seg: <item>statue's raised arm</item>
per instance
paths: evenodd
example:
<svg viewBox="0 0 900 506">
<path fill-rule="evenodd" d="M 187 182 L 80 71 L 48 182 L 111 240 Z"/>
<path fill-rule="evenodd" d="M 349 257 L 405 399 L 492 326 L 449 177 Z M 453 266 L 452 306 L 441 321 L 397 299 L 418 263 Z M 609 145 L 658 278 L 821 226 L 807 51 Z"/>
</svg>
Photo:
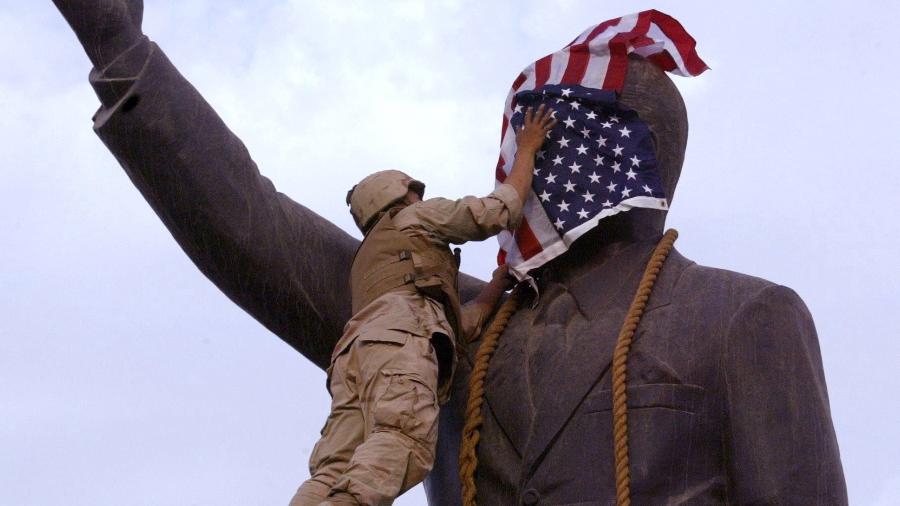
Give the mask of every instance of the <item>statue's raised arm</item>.
<svg viewBox="0 0 900 506">
<path fill-rule="evenodd" d="M 141 27 L 143 4 L 141 0 L 57 0 L 53 1 L 77 35 L 94 67 L 90 79 L 103 105 L 95 117 L 95 130 L 182 248 L 204 274 L 241 307 L 320 367 L 327 367 L 333 345 L 350 313 L 348 272 L 358 241 L 315 213 L 282 194 L 259 171 L 243 145 L 196 90 L 179 73 L 158 47 L 143 35 Z"/>
</svg>

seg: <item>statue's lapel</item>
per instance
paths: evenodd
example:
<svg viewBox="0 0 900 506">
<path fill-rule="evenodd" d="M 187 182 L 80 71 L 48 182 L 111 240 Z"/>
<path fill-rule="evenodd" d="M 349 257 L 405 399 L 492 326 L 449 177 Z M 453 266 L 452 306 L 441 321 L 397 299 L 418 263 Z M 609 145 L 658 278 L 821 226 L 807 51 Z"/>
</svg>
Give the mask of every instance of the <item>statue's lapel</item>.
<svg viewBox="0 0 900 506">
<path fill-rule="evenodd" d="M 513 317 L 501 338 L 489 366 L 485 382 L 485 417 L 494 416 L 502 432 L 492 436 L 507 438 L 523 460 L 523 473 L 530 474 L 583 400 L 608 371 L 617 336 L 653 247 L 645 244 L 630 248 L 603 265 L 574 280 L 563 283 L 549 283 L 542 292 L 540 304 L 536 308 L 523 307 Z M 651 296 L 645 314 L 668 304 L 677 278 L 690 263 L 673 250 Z M 483 433 L 482 446 L 489 445 L 488 435 Z M 470 353 L 474 357 L 474 346 Z"/>
<path fill-rule="evenodd" d="M 566 283 L 566 296 L 547 300 L 545 311 L 543 341 L 555 344 L 540 350 L 532 350 L 532 386 L 535 392 L 535 415 L 530 436 L 523 452 L 523 474 L 532 473 L 556 437 L 584 399 L 605 375 L 609 369 L 617 337 L 654 245 L 635 245 L 596 269 Z M 668 303 L 675 281 L 687 262 L 673 250 L 671 263 L 667 263 L 650 299 L 645 314 Z M 559 321 L 566 313 L 570 314 L 564 323 Z M 569 309 L 573 303 L 578 310 Z"/>
<path fill-rule="evenodd" d="M 487 407 L 496 419 L 504 433 L 518 453 L 522 454 L 530 432 L 531 422 L 534 410 L 529 389 L 526 364 L 527 322 L 523 317 L 528 309 L 521 309 L 512 319 L 499 341 L 498 346 L 490 362 L 485 381 Z M 491 414 L 484 413 L 485 418 Z"/>
</svg>

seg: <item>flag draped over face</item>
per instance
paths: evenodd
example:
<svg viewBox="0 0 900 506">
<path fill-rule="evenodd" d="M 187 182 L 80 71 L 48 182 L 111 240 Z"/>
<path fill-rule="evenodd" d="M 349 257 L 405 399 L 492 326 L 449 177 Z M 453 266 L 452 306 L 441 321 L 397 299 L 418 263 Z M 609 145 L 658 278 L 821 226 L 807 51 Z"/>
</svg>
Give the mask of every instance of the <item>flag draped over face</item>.
<svg viewBox="0 0 900 506">
<path fill-rule="evenodd" d="M 629 53 L 640 54 L 664 70 L 683 76 L 698 75 L 708 68 L 695 52 L 695 41 L 674 18 L 653 9 L 610 20 L 588 28 L 567 46 L 534 62 L 517 77 L 506 100 L 502 127 L 501 150 L 496 172 L 497 184 L 504 182 L 512 167 L 516 152 L 515 129 L 522 125 L 525 110 L 543 103 L 554 111 L 557 123 L 536 157 L 532 193 L 524 204 L 524 218 L 516 231 L 500 233 L 499 263 L 508 263 L 512 272 L 521 279 L 531 270 L 564 253 L 574 241 L 606 217 L 637 207 L 665 210 L 667 205 L 659 174 L 650 130 L 637 114 L 618 103 L 617 95 L 624 85 Z"/>
</svg>

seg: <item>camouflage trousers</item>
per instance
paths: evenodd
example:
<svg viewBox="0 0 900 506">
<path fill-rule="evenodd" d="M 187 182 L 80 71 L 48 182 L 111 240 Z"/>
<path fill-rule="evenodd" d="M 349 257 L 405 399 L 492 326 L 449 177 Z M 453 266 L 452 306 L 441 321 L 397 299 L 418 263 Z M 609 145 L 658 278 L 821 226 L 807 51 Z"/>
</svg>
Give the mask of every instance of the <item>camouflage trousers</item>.
<svg viewBox="0 0 900 506">
<path fill-rule="evenodd" d="M 402 332 L 389 330 L 375 335 L 362 335 L 345 351 L 334 359 L 330 370 L 329 387 L 332 397 L 331 412 L 310 457 L 310 478 L 300 486 L 290 506 L 348 505 L 390 505 L 396 497 L 422 481 L 433 465 L 436 442 L 439 405 L 437 394 L 438 364 L 430 339 Z"/>
</svg>

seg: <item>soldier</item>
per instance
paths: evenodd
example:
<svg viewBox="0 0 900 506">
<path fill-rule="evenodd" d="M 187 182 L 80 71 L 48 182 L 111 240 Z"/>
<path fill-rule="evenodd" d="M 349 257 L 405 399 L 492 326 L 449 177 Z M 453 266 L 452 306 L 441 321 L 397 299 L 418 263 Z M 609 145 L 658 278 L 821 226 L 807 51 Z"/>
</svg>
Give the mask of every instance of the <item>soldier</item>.
<svg viewBox="0 0 900 506">
<path fill-rule="evenodd" d="M 458 263 L 447 244 L 485 239 L 517 225 L 521 217 L 522 203 L 530 191 L 535 153 L 556 121 L 542 104 L 536 111 L 527 110 L 524 127 L 517 132 L 518 154 L 508 179 L 485 198 L 467 197 L 455 201 L 439 198 L 423 200 L 424 184 L 395 169 L 372 173 L 347 193 L 347 203 L 356 223 L 365 236 L 351 266 L 352 315 L 333 352 L 328 383 L 332 399 L 331 412 L 310 458 L 310 478 L 299 489 L 291 505 L 388 504 L 397 496 L 423 480 L 432 467 L 435 453 L 439 404 L 447 399 L 456 358 L 455 339 L 475 334 L 507 286 L 505 267 L 498 269 L 477 298 L 461 310 L 457 285 Z"/>
</svg>

